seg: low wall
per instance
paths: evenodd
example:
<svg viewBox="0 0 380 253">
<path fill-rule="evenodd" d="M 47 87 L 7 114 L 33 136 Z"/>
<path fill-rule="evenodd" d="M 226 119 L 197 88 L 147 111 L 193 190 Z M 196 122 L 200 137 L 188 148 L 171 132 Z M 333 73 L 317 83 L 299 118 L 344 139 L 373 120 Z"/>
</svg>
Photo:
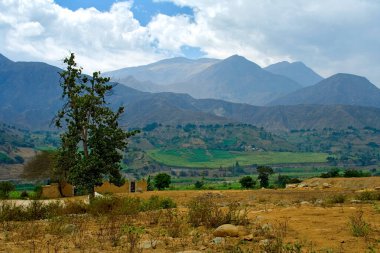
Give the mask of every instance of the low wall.
<svg viewBox="0 0 380 253">
<path fill-rule="evenodd" d="M 42 186 L 42 190 L 41 197 L 44 198 L 54 198 L 69 197 L 74 196 L 74 187 L 70 184 L 66 183 L 62 183 L 61 186 L 61 191 L 60 191 L 58 183 L 53 183 L 49 185 Z M 62 195 L 61 193 L 62 191 Z"/>
<path fill-rule="evenodd" d="M 132 182 L 126 181 L 124 185 L 120 186 L 120 187 L 113 184 L 107 181 L 102 184 L 101 186 L 97 186 L 94 188 L 95 192 L 102 193 L 129 193 L 131 189 L 130 187 L 133 182 L 135 183 L 135 192 L 140 192 L 147 191 L 147 183 L 145 180 L 142 180 L 138 181 L 130 181 Z"/>
</svg>

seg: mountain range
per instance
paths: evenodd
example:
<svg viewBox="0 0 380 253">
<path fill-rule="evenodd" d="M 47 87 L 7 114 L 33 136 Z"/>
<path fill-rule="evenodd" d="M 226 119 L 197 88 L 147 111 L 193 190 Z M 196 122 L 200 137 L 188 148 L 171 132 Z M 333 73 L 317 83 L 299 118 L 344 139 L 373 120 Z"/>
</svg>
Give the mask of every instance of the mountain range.
<svg viewBox="0 0 380 253">
<path fill-rule="evenodd" d="M 152 122 L 158 122 L 164 124 L 183 124 L 187 123 L 222 124 L 233 122 L 248 123 L 276 131 L 293 129 L 344 128 L 348 126 L 361 127 L 368 126 L 380 128 L 380 108 L 370 107 L 365 107 L 360 103 L 353 105 L 341 103 L 325 105 L 300 105 L 256 106 L 248 104 L 228 102 L 218 99 L 197 99 L 187 94 L 181 94 L 169 92 L 154 93 L 141 91 L 119 84 L 115 88 L 112 96 L 108 98 L 112 106 L 124 105 L 127 109 L 122 119 L 122 125 L 130 127 L 141 127 Z M 34 62 L 14 62 L 0 55 L 0 121 L 32 129 L 49 129 L 49 125 L 57 111 L 63 103 L 61 99 L 61 88 L 59 84 L 59 75 L 60 69 L 44 63 Z M 284 81 L 283 89 L 277 92 L 294 89 L 301 86 L 287 77 L 272 74 L 240 56 L 234 56 L 211 64 L 212 60 L 207 60 L 209 66 L 197 72 L 193 77 L 207 85 L 218 85 L 218 81 L 212 81 L 212 79 L 221 81 L 227 79 L 223 87 L 227 86 L 230 81 L 236 80 L 245 81 L 243 77 L 247 72 L 251 73 L 251 83 L 255 90 L 262 85 L 258 80 L 276 79 Z M 333 76 L 334 81 L 339 83 L 347 78 L 358 79 L 359 84 L 367 80 L 356 76 L 346 75 L 338 75 L 338 80 Z M 362 93 L 355 92 L 365 99 L 376 92 L 365 89 Z M 317 86 L 324 82 L 330 82 L 330 77 L 312 86 L 298 89 L 300 91 Z M 134 77 L 129 77 L 137 86 L 141 81 Z M 232 73 L 237 76 L 228 77 L 227 73 Z M 232 84 L 239 87 L 239 82 Z M 142 82 L 152 82 L 150 79 Z M 194 60 L 189 60 L 195 64 Z"/>
</svg>

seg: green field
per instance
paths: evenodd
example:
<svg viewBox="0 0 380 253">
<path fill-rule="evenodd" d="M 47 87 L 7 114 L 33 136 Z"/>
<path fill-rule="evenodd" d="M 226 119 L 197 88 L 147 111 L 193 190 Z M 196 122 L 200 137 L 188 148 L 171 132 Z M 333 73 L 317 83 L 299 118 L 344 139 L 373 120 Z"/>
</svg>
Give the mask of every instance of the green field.
<svg viewBox="0 0 380 253">
<path fill-rule="evenodd" d="M 209 168 L 230 167 L 234 165 L 237 161 L 242 166 L 246 166 L 254 164 L 261 165 L 285 164 L 300 163 L 317 163 L 326 162 L 327 154 L 323 153 L 312 153 L 290 152 L 238 152 L 219 150 L 189 149 L 165 150 L 156 149 L 147 151 L 149 156 L 154 160 L 165 165 L 177 167 L 200 168 Z"/>
</svg>

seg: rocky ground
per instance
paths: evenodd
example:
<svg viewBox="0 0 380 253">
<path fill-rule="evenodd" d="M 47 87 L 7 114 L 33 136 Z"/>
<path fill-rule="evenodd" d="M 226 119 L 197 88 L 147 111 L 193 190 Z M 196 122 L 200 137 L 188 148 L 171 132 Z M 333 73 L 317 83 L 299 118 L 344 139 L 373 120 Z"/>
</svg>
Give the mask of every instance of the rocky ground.
<svg viewBox="0 0 380 253">
<path fill-rule="evenodd" d="M 380 178 L 371 179 L 360 188 L 357 182 L 352 182 L 353 188 L 340 186 L 335 182 L 329 182 L 330 188 L 321 188 L 305 186 L 292 189 L 270 190 L 189 191 L 170 191 L 137 193 L 131 196 L 147 199 L 154 195 L 172 198 L 177 204 L 177 208 L 140 212 L 131 215 L 109 214 L 95 215 L 87 214 L 67 215 L 45 220 L 14 222 L 2 221 L 0 225 L 0 252 L 189 252 L 359 252 L 378 252 L 380 248 L 380 201 L 368 199 L 380 195 L 380 191 L 375 190 L 380 184 Z M 225 219 L 227 214 L 231 216 L 229 220 L 231 224 L 221 224 L 217 221 Z M 202 215 L 210 218 L 195 225 Z M 349 186 L 350 178 L 339 184 Z M 321 180 L 318 184 L 328 183 Z M 83 201 L 80 197 L 74 201 Z M 202 205 L 209 209 L 201 209 Z M 213 210 L 210 214 L 207 210 Z"/>
</svg>

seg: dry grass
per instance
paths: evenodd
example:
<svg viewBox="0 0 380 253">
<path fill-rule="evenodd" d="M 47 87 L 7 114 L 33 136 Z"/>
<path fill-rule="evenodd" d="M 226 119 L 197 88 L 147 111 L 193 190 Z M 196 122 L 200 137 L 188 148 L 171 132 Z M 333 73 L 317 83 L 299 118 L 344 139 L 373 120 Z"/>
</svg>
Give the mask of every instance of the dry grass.
<svg viewBox="0 0 380 253">
<path fill-rule="evenodd" d="M 252 190 L 230 191 L 187 191 L 181 192 L 177 191 L 151 192 L 125 195 L 129 198 L 122 198 L 99 200 L 90 207 L 82 202 L 72 202 L 64 206 L 56 206 L 60 210 L 51 216 L 37 216 L 36 211 L 46 209 L 37 205 L 30 209 L 34 217 L 32 221 L 23 221 L 2 219 L 0 223 L 0 252 L 177 252 L 187 250 L 197 250 L 205 252 L 335 252 L 375 252 L 380 249 L 380 214 L 377 210 L 380 204 L 377 199 L 370 202 L 351 203 L 351 199 L 357 199 L 357 195 L 354 191 L 333 189 L 321 190 L 298 190 Z M 216 239 L 212 234 L 215 226 L 222 223 L 231 223 L 243 226 L 249 234 L 241 237 Z"/>
</svg>

